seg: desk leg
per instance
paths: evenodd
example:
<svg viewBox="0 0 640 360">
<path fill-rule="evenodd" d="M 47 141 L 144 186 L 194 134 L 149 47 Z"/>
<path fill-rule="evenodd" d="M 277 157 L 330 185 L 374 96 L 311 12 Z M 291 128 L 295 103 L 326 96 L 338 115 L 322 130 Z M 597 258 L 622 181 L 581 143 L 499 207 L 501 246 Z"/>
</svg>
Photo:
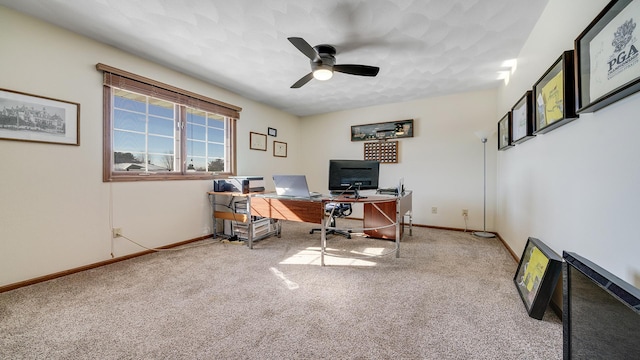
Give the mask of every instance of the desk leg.
<svg viewBox="0 0 640 360">
<path fill-rule="evenodd" d="M 321 266 L 325 266 L 324 258 L 326 246 L 326 225 L 323 217 L 321 225 Z"/>
<path fill-rule="evenodd" d="M 247 216 L 248 214 L 247 221 L 247 231 L 248 229 L 247 238 L 247 242 L 249 249 L 253 249 L 253 223 L 251 211 L 251 196 L 247 197 Z"/>
<path fill-rule="evenodd" d="M 402 222 L 402 217 L 400 213 L 400 201 L 396 199 L 396 223 L 395 230 L 396 254 L 396 258 L 399 258 L 400 252 L 400 241 Z"/>
</svg>

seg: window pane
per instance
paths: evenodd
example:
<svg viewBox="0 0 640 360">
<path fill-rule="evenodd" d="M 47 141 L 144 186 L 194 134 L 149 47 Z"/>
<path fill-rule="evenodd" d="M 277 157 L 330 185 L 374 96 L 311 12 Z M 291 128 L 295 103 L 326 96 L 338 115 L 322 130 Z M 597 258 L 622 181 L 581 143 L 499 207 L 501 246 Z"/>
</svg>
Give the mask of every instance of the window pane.
<svg viewBox="0 0 640 360">
<path fill-rule="evenodd" d="M 206 125 L 206 112 L 199 110 L 191 108 L 187 110 L 187 122 L 190 123 L 202 125 Z"/>
<path fill-rule="evenodd" d="M 118 89 L 114 89 L 114 108 L 129 110 L 137 112 L 146 112 L 146 96 L 141 95 Z"/>
<path fill-rule="evenodd" d="M 150 135 L 148 138 L 148 152 L 153 153 L 169 154 L 173 154 L 174 147 L 174 143 L 173 138 L 154 136 Z"/>
<path fill-rule="evenodd" d="M 224 129 L 224 117 L 221 116 L 216 114 L 212 114 L 210 113 L 208 118 L 207 125 L 210 127 L 212 127 L 220 129 Z"/>
<path fill-rule="evenodd" d="M 150 154 L 149 157 L 149 171 L 170 171 L 174 170 L 174 158 L 173 154 Z"/>
<path fill-rule="evenodd" d="M 220 158 L 224 158 L 224 145 L 220 144 L 215 144 L 209 143 L 208 146 L 208 157 Z"/>
<path fill-rule="evenodd" d="M 205 157 L 206 155 L 206 143 L 202 142 L 189 140 L 188 142 L 187 140 L 187 158 L 189 158 L 195 156 Z"/>
<path fill-rule="evenodd" d="M 145 134 L 121 131 L 113 131 L 113 150 L 120 152 L 134 152 L 145 153 Z"/>
<path fill-rule="evenodd" d="M 152 117 L 151 115 L 149 118 L 149 126 L 148 130 L 150 134 L 155 134 L 159 135 L 172 136 L 174 135 L 174 124 L 173 119 L 168 120 L 164 118 Z"/>
<path fill-rule="evenodd" d="M 206 140 L 206 129 L 204 126 L 200 126 L 187 123 L 187 139 L 202 140 Z"/>
<path fill-rule="evenodd" d="M 208 171 L 215 171 L 217 172 L 224 171 L 224 159 L 222 158 L 210 158 L 208 161 Z"/>
<path fill-rule="evenodd" d="M 116 129 L 129 130 L 133 131 L 144 132 L 146 127 L 146 117 L 144 113 L 136 113 L 128 111 L 120 110 L 114 110 L 114 119 L 113 128 Z"/>
<path fill-rule="evenodd" d="M 187 166 L 187 170 L 190 171 L 198 171 L 202 172 L 207 171 L 206 169 L 206 165 L 205 158 L 201 157 L 192 157 L 194 158 L 190 158 Z"/>
<path fill-rule="evenodd" d="M 149 98 L 149 114 L 167 118 L 172 120 L 174 117 L 174 104 L 163 100 L 153 98 Z"/>
<path fill-rule="evenodd" d="M 224 143 L 224 129 L 208 128 L 207 140 L 210 142 L 216 142 L 222 144 Z"/>
<path fill-rule="evenodd" d="M 117 152 L 117 151 L 113 153 L 115 162 L 115 166 L 118 171 L 126 171 L 127 166 L 131 164 L 144 164 L 144 154 L 140 153 L 124 152 Z M 139 169 L 142 166 L 138 166 Z"/>
</svg>

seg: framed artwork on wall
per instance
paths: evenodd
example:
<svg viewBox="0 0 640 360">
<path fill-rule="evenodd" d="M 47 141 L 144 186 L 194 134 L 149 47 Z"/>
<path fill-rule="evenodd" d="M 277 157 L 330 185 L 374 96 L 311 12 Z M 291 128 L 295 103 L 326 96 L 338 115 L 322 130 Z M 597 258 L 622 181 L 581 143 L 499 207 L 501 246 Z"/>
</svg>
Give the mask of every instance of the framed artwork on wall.
<svg viewBox="0 0 640 360">
<path fill-rule="evenodd" d="M 577 118 L 576 109 L 574 77 L 574 51 L 570 50 L 563 53 L 535 84 L 533 88 L 535 108 L 534 117 L 534 133 L 544 133 L 559 127 Z"/>
<path fill-rule="evenodd" d="M 522 255 L 515 275 L 513 280 L 528 313 L 530 317 L 541 320 L 548 305 L 560 274 L 562 263 L 562 259 L 554 251 L 541 241 L 535 238 L 529 237 Z"/>
<path fill-rule="evenodd" d="M 532 91 L 527 91 L 518 101 L 511 110 L 512 122 L 512 142 L 515 144 L 521 143 L 533 137 L 533 102 Z"/>
<path fill-rule="evenodd" d="M 254 132 L 250 132 L 250 149 L 257 150 L 266 151 L 267 149 L 267 135 L 265 134 L 258 133 Z"/>
<path fill-rule="evenodd" d="M 382 140 L 409 137 L 413 137 L 413 119 L 401 120 L 396 121 L 370 124 L 351 126 L 351 141 Z"/>
<path fill-rule="evenodd" d="M 513 146 L 512 139 L 512 131 L 511 112 L 508 112 L 498 123 L 498 150 L 505 150 Z"/>
<path fill-rule="evenodd" d="M 583 32 L 575 39 L 576 66 L 578 93 L 578 113 L 594 112 L 640 90 L 640 61 L 638 61 L 640 48 L 637 23 L 640 18 L 640 0 L 612 0 Z"/>
<path fill-rule="evenodd" d="M 268 128 L 268 135 L 270 136 L 277 137 L 277 129 L 269 127 Z"/>
<path fill-rule="evenodd" d="M 0 88 L 0 139 L 46 143 L 69 145 L 79 145 L 79 128 L 80 104 L 72 102 L 29 94 Z"/>
<path fill-rule="evenodd" d="M 287 157 L 287 144 L 286 142 L 274 141 L 273 144 L 273 156 L 278 157 Z"/>
</svg>

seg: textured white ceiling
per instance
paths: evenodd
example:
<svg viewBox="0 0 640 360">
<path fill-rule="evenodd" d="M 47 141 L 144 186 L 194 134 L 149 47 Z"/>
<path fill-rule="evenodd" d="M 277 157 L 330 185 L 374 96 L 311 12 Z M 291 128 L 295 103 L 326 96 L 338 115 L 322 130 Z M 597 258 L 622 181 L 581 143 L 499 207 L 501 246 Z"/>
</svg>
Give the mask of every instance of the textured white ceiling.
<svg viewBox="0 0 640 360">
<path fill-rule="evenodd" d="M 496 87 L 503 61 L 515 58 L 548 1 L 542 0 L 239 0 L 0 0 L 1 4 L 230 90 L 243 96 L 301 116 Z M 299 89 L 290 89 L 291 85 L 310 71 L 309 60 L 286 39 L 293 36 L 305 38 L 311 45 L 330 44 L 337 48 L 336 64 L 361 64 L 381 67 L 378 76 L 374 78 L 336 73 L 332 79 L 324 82 L 313 80 Z"/>
</svg>

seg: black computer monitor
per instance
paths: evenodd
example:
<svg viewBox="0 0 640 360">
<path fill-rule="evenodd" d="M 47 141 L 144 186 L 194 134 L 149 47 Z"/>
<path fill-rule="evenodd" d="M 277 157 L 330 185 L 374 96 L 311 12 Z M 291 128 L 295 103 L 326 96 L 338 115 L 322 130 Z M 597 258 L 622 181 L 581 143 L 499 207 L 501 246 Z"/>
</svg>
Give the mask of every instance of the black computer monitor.
<svg viewBox="0 0 640 360">
<path fill-rule="evenodd" d="M 574 253 L 564 251 L 563 274 L 563 359 L 628 359 L 637 358 L 640 353 L 640 290 L 629 284 L 590 261 Z"/>
<path fill-rule="evenodd" d="M 366 160 L 330 160 L 329 169 L 329 190 L 333 193 L 355 193 L 357 196 L 359 190 L 372 189 L 377 189 L 379 181 L 379 162 Z"/>
</svg>

